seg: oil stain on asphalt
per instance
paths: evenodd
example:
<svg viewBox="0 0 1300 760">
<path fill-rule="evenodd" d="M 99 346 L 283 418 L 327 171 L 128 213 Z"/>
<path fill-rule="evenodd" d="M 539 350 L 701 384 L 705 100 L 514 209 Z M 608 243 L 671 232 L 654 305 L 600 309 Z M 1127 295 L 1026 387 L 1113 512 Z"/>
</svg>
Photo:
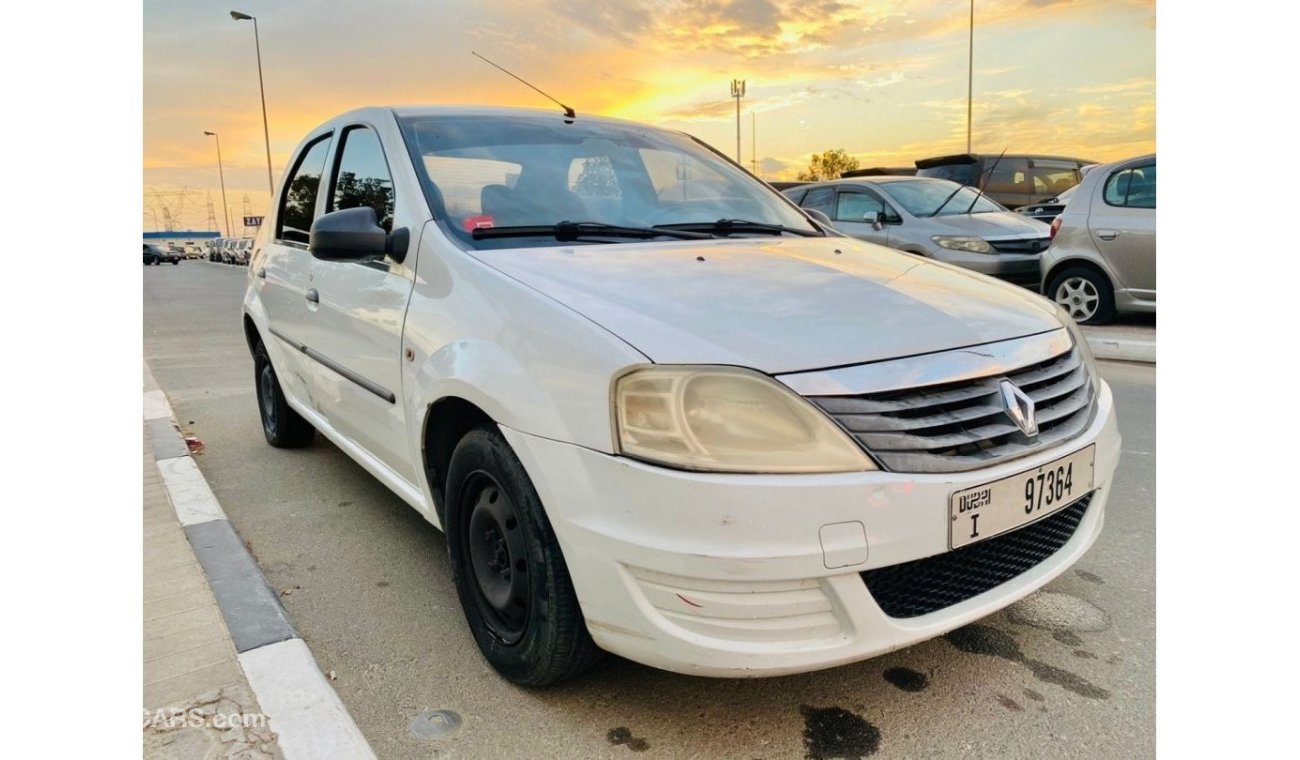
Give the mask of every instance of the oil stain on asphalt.
<svg viewBox="0 0 1300 760">
<path fill-rule="evenodd" d="M 607 741 L 613 745 L 626 745 L 628 749 L 634 752 L 642 752 L 648 750 L 650 745 L 644 738 L 634 737 L 631 731 L 627 727 L 622 726 L 611 729 L 607 734 Z"/>
<path fill-rule="evenodd" d="M 805 721 L 804 738 L 806 757 L 815 760 L 834 758 L 862 758 L 874 754 L 880 747 L 881 733 L 876 727 L 860 716 L 838 707 L 816 708 L 805 705 L 800 708 Z"/>
<path fill-rule="evenodd" d="M 1040 661 L 1028 658 L 1020 648 L 1019 644 L 1006 632 L 980 624 L 970 624 L 944 635 L 944 639 L 962 652 L 999 657 L 1025 666 L 1035 677 L 1044 682 L 1051 683 L 1090 699 L 1109 699 L 1110 692 L 1094 685 L 1085 679 L 1075 674 Z"/>
<path fill-rule="evenodd" d="M 882 675 L 884 679 L 901 690 L 912 692 L 919 692 L 925 690 L 929 684 L 927 674 L 905 667 L 895 667 L 885 670 Z"/>
</svg>

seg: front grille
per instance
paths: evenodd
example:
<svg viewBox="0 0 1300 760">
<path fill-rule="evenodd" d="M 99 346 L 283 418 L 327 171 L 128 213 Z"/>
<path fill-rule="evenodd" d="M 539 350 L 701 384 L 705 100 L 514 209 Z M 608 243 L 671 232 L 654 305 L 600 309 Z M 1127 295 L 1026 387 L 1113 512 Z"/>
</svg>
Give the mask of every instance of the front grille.
<svg viewBox="0 0 1300 760">
<path fill-rule="evenodd" d="M 1037 254 L 1047 249 L 1051 242 L 1050 237 L 1044 236 L 1039 238 L 1023 239 L 989 240 L 987 241 L 998 253 L 1013 254 Z"/>
<path fill-rule="evenodd" d="M 1085 431 L 1095 405 L 1095 389 L 1080 351 L 1073 348 L 1053 358 L 1000 375 L 906 390 L 854 396 L 808 396 L 810 400 L 828 414 L 886 468 L 896 472 L 956 472 L 970 470 L 1028 455 L 1062 442 Z M 1026 437 L 1006 414 L 998 385 L 1004 376 L 1034 400 L 1039 433 L 1034 437 Z"/>
<path fill-rule="evenodd" d="M 1044 519 L 1000 536 L 932 557 L 860 573 L 869 592 L 886 615 L 895 618 L 911 618 L 937 611 L 974 597 L 1011 580 L 1042 562 L 1063 547 L 1074 534 L 1089 505 L 1093 494 L 1088 494 L 1071 505 Z"/>
</svg>

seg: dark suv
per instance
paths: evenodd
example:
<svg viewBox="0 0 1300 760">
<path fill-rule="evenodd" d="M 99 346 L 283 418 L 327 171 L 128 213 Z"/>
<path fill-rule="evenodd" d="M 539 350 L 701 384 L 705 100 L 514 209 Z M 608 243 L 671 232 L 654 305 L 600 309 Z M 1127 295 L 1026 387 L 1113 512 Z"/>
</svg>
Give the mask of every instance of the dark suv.
<svg viewBox="0 0 1300 760">
<path fill-rule="evenodd" d="M 1004 154 L 999 161 L 998 154 L 960 154 L 916 160 L 916 176 L 942 178 L 977 187 L 983 183 L 985 194 L 1008 208 L 1014 208 L 1056 196 L 1079 183 L 1083 166 L 1095 163 L 1089 160 L 1055 156 L 1023 154 Z"/>
<path fill-rule="evenodd" d="M 181 255 L 159 246 L 145 243 L 143 246 L 143 265 L 159 265 L 165 261 L 175 265 L 179 263 Z"/>
</svg>

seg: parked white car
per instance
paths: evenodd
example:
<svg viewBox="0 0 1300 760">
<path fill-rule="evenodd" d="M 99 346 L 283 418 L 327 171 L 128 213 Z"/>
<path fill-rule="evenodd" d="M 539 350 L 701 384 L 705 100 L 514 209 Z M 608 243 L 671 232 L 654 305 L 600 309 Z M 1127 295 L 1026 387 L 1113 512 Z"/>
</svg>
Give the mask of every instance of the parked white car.
<svg viewBox="0 0 1300 760">
<path fill-rule="evenodd" d="M 915 643 L 988 615 L 1049 582 L 1080 558 L 1099 535 L 1121 445 L 1111 395 L 1073 323 L 1043 297 L 947 265 L 833 234 L 713 149 L 686 135 L 611 119 L 511 109 L 403 107 L 355 110 L 320 125 L 298 147 L 255 246 L 243 310 L 265 440 L 276 447 L 306 446 L 318 430 L 446 534 L 452 572 L 466 619 L 483 655 L 501 675 L 524 686 L 553 683 L 593 665 L 602 650 L 677 672 L 726 677 L 768 676 L 840 665 Z"/>
</svg>

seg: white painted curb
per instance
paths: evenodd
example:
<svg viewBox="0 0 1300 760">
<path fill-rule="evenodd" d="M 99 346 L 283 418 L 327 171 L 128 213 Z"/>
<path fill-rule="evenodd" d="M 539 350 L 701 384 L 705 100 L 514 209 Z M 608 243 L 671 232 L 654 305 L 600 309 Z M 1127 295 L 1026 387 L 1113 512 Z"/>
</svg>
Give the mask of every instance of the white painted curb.
<svg viewBox="0 0 1300 760">
<path fill-rule="evenodd" d="M 244 652 L 238 658 L 261 707 L 269 718 L 270 727 L 277 733 L 280 746 L 286 758 L 310 758 L 324 760 L 347 760 L 376 757 L 339 698 L 317 666 L 305 643 L 296 638 Z"/>
<path fill-rule="evenodd" d="M 182 526 L 193 525 L 217 519 L 227 519 L 205 479 L 190 455 L 156 461 L 162 478 Z"/>
<path fill-rule="evenodd" d="M 1087 336 L 1087 340 L 1094 357 L 1098 359 L 1152 363 L 1156 363 L 1156 343 L 1152 341 Z"/>
</svg>

